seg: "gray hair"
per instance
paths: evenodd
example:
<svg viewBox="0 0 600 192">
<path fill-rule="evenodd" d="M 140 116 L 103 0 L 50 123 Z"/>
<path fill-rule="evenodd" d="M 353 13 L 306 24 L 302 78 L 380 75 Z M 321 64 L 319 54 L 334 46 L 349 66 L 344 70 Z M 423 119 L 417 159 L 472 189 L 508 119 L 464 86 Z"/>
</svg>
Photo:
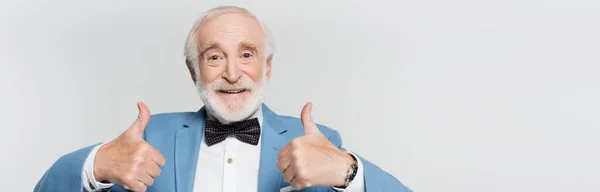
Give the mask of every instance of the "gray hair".
<svg viewBox="0 0 600 192">
<path fill-rule="evenodd" d="M 219 6 L 209 10 L 200 16 L 196 21 L 194 25 L 188 35 L 185 45 L 185 49 L 184 54 L 188 62 L 192 65 L 192 69 L 198 72 L 198 59 L 199 55 L 196 43 L 196 33 L 200 25 L 212 17 L 217 16 L 223 13 L 230 12 L 241 13 L 246 14 L 256 19 L 260 25 L 265 37 L 265 54 L 263 55 L 265 59 L 273 55 L 274 48 L 273 44 L 273 40 L 270 31 L 266 25 L 262 22 L 254 15 L 249 11 L 247 9 L 235 6 Z"/>
</svg>

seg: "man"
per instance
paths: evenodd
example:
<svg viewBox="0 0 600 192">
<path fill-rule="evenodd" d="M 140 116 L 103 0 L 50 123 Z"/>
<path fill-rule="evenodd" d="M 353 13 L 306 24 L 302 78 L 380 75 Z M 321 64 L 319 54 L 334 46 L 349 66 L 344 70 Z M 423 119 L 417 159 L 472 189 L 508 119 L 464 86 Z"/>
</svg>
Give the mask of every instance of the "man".
<svg viewBox="0 0 600 192">
<path fill-rule="evenodd" d="M 61 157 L 43 176 L 36 186 L 35 191 L 161 191 L 194 192 L 205 191 L 249 191 L 270 192 L 298 190 L 307 191 L 371 191 L 400 192 L 411 191 L 392 176 L 363 158 L 344 149 L 338 132 L 313 122 L 310 112 L 312 104 L 308 102 L 301 111 L 301 119 L 277 115 L 262 103 L 264 89 L 270 77 L 273 48 L 269 30 L 253 15 L 242 7 L 222 6 L 210 10 L 197 21 L 189 34 L 185 49 L 186 62 L 193 80 L 205 105 L 198 112 L 168 113 L 151 115 L 144 103 L 138 103 L 139 115 L 136 121 L 117 138 L 107 143 L 90 146 Z"/>
</svg>

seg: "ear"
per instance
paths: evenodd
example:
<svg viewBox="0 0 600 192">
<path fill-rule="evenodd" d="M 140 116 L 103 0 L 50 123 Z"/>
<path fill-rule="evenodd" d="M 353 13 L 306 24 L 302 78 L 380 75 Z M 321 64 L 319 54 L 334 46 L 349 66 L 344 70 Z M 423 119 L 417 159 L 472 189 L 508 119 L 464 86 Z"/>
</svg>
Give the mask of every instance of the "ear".
<svg viewBox="0 0 600 192">
<path fill-rule="evenodd" d="M 266 66 L 266 71 L 267 69 L 266 75 L 269 80 L 270 80 L 271 70 L 271 63 L 273 56 L 274 55 L 271 55 L 267 58 L 266 63 L 267 61 Z"/>
<path fill-rule="evenodd" d="M 190 73 L 192 79 L 195 85 L 196 83 L 196 70 L 195 72 L 193 65 L 192 67 L 192 63 L 189 61 L 190 60 L 186 58 L 186 64 Z"/>
</svg>

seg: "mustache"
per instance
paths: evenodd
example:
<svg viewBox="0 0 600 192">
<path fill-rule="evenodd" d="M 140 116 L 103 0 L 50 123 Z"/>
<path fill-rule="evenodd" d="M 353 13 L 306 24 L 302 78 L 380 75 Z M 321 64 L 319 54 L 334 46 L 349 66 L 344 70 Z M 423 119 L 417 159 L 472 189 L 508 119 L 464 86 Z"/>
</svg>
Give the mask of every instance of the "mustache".
<svg viewBox="0 0 600 192">
<path fill-rule="evenodd" d="M 251 90 L 256 89 L 257 85 L 251 78 L 243 76 L 237 81 L 232 83 L 224 79 L 218 79 L 210 83 L 208 87 L 205 87 L 209 90 L 215 91 L 232 90 L 237 90 L 242 89 Z"/>
</svg>

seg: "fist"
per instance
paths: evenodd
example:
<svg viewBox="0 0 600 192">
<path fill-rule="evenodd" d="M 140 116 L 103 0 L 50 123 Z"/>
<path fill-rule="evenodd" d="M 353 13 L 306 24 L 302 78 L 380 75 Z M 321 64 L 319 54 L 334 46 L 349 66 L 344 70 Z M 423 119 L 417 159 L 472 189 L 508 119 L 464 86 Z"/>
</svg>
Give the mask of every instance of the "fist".
<svg viewBox="0 0 600 192">
<path fill-rule="evenodd" d="M 139 115 L 135 122 L 124 132 L 114 140 L 103 145 L 96 154 L 94 165 L 94 177 L 99 181 L 109 181 L 109 182 L 122 185 L 126 189 L 136 191 L 146 191 L 148 186 L 152 185 L 155 177 L 160 176 L 160 168 L 164 165 L 166 160 L 161 153 L 142 138 L 143 132 L 149 121 L 150 113 L 148 109 L 144 103 L 138 102 Z"/>
<path fill-rule="evenodd" d="M 305 135 L 294 139 L 282 148 L 278 154 L 279 162 L 277 167 L 283 174 L 285 181 L 291 184 L 294 189 L 299 190 L 304 188 L 314 186 L 327 186 L 331 187 L 344 185 L 348 170 L 355 160 L 352 156 L 342 151 L 328 140 L 320 131 L 312 119 L 310 112 L 313 103 L 307 103 L 304 107 L 301 113 L 301 117 Z"/>
</svg>

